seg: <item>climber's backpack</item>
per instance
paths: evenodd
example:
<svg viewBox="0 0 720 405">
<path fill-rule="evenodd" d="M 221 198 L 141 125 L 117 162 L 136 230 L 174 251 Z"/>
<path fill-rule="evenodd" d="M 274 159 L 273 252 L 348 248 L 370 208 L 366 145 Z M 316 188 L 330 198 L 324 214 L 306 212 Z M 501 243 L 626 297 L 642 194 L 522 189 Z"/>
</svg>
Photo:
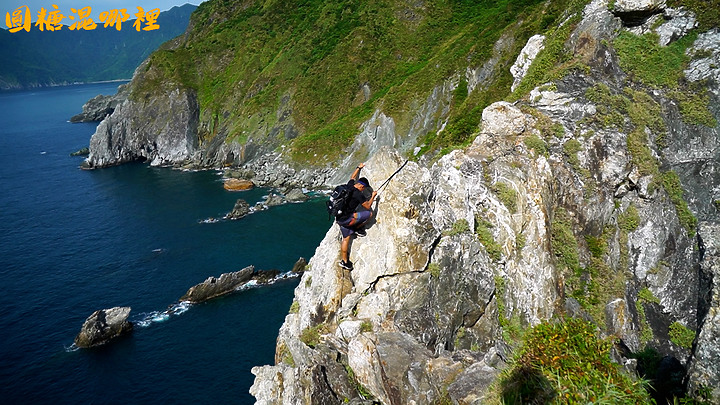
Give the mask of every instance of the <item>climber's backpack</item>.
<svg viewBox="0 0 720 405">
<path fill-rule="evenodd" d="M 351 208 L 348 206 L 352 190 L 352 186 L 348 184 L 343 184 L 335 187 L 331 193 L 328 201 L 327 202 L 327 210 L 329 214 L 329 218 L 336 218 L 343 216 Z"/>
</svg>

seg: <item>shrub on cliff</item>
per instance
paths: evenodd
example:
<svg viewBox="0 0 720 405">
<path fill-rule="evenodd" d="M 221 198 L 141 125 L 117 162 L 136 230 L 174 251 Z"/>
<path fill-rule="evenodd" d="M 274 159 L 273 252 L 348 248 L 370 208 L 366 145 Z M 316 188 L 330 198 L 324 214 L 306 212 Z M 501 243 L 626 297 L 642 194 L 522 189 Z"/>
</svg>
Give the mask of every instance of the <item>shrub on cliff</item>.
<svg viewBox="0 0 720 405">
<path fill-rule="evenodd" d="M 546 321 L 536 326 L 527 334 L 514 362 L 503 374 L 499 383 L 501 401 L 506 404 L 525 403 L 531 402 L 538 403 L 629 403 L 643 404 L 651 401 L 642 381 L 634 381 L 620 370 L 620 366 L 610 361 L 609 352 L 613 344 L 612 340 L 602 340 L 597 338 L 592 324 L 579 319 L 565 319 L 557 321 Z"/>
</svg>

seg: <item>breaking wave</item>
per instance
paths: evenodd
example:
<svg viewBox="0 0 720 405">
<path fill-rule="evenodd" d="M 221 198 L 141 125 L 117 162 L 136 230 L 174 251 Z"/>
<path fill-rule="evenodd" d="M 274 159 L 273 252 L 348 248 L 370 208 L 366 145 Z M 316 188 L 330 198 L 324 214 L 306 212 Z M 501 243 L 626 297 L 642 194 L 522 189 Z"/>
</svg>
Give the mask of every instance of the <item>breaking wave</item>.
<svg viewBox="0 0 720 405">
<path fill-rule="evenodd" d="M 189 310 L 192 305 L 190 302 L 182 301 L 171 305 L 166 311 L 155 311 L 147 313 L 141 313 L 133 322 L 137 327 L 144 328 L 156 323 L 161 323 L 167 321 L 170 317 L 180 315 Z"/>
</svg>

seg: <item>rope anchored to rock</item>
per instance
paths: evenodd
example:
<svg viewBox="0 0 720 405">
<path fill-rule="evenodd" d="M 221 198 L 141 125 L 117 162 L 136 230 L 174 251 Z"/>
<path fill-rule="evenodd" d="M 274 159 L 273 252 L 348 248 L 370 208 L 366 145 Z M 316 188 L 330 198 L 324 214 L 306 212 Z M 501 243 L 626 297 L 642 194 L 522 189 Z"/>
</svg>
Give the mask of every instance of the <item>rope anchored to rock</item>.
<svg viewBox="0 0 720 405">
<path fill-rule="evenodd" d="M 394 176 L 402 170 L 409 161 L 409 159 L 408 159 L 384 182 L 378 187 L 377 192 L 379 194 L 381 189 L 387 185 Z"/>
</svg>

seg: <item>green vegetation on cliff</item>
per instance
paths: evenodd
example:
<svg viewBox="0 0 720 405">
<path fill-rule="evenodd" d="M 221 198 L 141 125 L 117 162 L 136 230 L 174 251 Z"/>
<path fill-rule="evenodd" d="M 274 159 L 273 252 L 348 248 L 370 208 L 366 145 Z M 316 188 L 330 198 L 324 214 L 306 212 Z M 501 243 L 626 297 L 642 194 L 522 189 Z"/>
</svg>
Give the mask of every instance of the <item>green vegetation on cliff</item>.
<svg viewBox="0 0 720 405">
<path fill-rule="evenodd" d="M 631 377 L 621 371 L 620 366 L 610 360 L 610 353 L 613 343 L 612 339 L 601 340 L 596 337 L 594 325 L 579 319 L 565 319 L 544 322 L 536 326 L 525 336 L 523 344 L 510 367 L 503 374 L 498 385 L 500 402 L 507 404 L 526 403 L 551 403 L 566 404 L 589 403 L 612 403 L 643 404 L 652 402 L 641 381 L 633 381 Z"/>
<path fill-rule="evenodd" d="M 408 133 L 413 115 L 438 84 L 448 81 L 456 84 L 447 125 L 442 131 L 428 133 L 425 142 L 428 150 L 464 144 L 476 130 L 483 107 L 508 95 L 512 78 L 508 70 L 517 54 L 530 36 L 557 23 L 569 1 L 542 2 L 538 0 L 490 0 L 480 1 L 452 0 L 419 3 L 396 0 L 369 1 L 355 0 L 328 2 L 316 0 L 272 1 L 245 1 L 215 0 L 201 4 L 191 20 L 192 28 L 183 44 L 156 52 L 150 59 L 144 80 L 134 87 L 131 98 L 141 99 L 166 86 L 183 86 L 197 91 L 201 110 L 201 139 L 208 140 L 220 133 L 241 143 L 274 135 L 276 146 L 294 138 L 292 151 L 295 159 L 320 163 L 323 157 L 350 145 L 360 126 L 378 108 L 395 120 L 397 133 Z M 463 78 L 467 67 L 480 67 L 493 56 L 498 57 L 499 70 L 468 94 L 468 84 Z M 492 46 L 509 28 L 513 31 L 500 55 Z M 270 133 L 270 129 L 287 119 L 293 120 L 283 133 Z"/>
<path fill-rule="evenodd" d="M 655 188 L 659 186 L 663 187 L 674 205 L 681 224 L 691 237 L 695 235 L 697 220 L 688 207 L 687 203 L 683 197 L 683 192 L 678 175 L 671 171 L 661 172 L 660 164 L 653 151 L 653 142 L 656 150 L 665 147 L 667 128 L 661 117 L 661 107 L 648 93 L 626 87 L 622 94 L 613 94 L 609 87 L 603 84 L 599 84 L 587 90 L 586 97 L 597 105 L 598 113 L 594 118 L 595 122 L 605 127 L 613 127 L 621 129 L 627 132 L 627 148 L 633 164 L 641 176 L 649 176 L 653 177 L 653 183 L 648 187 L 650 192 Z M 707 106 L 702 106 L 703 111 L 707 111 Z M 646 131 L 650 130 L 650 137 Z"/>
</svg>

